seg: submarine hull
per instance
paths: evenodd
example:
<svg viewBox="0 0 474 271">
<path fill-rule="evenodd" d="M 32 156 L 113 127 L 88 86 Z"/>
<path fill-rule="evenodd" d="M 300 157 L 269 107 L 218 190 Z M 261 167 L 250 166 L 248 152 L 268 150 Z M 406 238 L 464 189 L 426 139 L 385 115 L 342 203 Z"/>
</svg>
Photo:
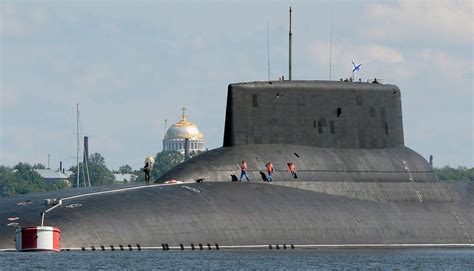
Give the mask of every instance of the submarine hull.
<svg viewBox="0 0 474 271">
<path fill-rule="evenodd" d="M 433 184 L 417 183 L 351 183 L 351 188 L 343 188 L 346 183 L 304 182 L 285 182 L 271 183 L 211 182 L 171 185 L 134 186 L 115 191 L 110 189 L 102 195 L 95 190 L 69 191 L 8 198 L 0 202 L 0 221 L 4 222 L 0 227 L 0 249 L 14 249 L 15 227 L 5 225 L 9 218 L 18 217 L 19 226 L 37 225 L 41 221 L 40 212 L 45 209 L 44 198 L 64 198 L 82 194 L 83 196 L 64 201 L 62 205 L 46 214 L 45 225 L 59 227 L 62 233 L 61 240 L 62 249 L 81 249 L 121 247 L 161 248 L 163 243 L 171 247 L 207 245 L 224 247 L 283 245 L 361 245 L 378 245 L 387 246 L 408 244 L 437 246 L 453 244 L 472 246 L 472 235 L 474 231 L 474 185 L 465 183 L 449 184 L 438 183 L 434 190 Z M 328 191 L 327 186 L 341 188 Z M 375 190 L 379 198 L 373 196 Z"/>
</svg>

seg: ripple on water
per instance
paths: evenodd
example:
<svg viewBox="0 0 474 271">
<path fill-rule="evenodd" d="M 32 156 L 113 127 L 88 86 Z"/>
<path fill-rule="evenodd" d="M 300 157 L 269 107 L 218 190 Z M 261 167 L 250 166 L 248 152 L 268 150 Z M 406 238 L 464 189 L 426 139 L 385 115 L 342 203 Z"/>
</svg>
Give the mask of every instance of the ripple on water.
<svg viewBox="0 0 474 271">
<path fill-rule="evenodd" d="M 368 270 L 474 270 L 474 249 L 387 249 L 369 250 L 353 249 L 335 250 L 299 250 L 261 251 L 257 250 L 237 251 L 135 251 L 114 251 L 42 253 L 26 253 L 8 252 L 0 253 L 0 270 L 23 269 L 54 269 L 159 269 L 227 269 L 231 270 L 240 269 L 262 269 L 266 270 L 285 269 L 326 269 L 349 270 L 359 269 Z"/>
</svg>

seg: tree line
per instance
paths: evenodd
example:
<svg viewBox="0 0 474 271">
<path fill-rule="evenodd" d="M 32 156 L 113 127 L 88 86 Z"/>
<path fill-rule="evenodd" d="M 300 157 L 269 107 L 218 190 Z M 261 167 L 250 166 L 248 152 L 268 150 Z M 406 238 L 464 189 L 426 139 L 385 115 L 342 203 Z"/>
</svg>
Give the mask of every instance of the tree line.
<svg viewBox="0 0 474 271">
<path fill-rule="evenodd" d="M 15 196 L 13 195 L 24 194 L 53 190 L 62 189 L 67 187 L 67 183 L 60 183 L 48 184 L 44 182 L 42 177 L 34 169 L 44 169 L 44 166 L 40 164 L 34 165 L 33 166 L 27 163 L 20 163 L 12 168 L 4 166 L 0 166 L 0 197 Z"/>
<path fill-rule="evenodd" d="M 24 194 L 54 190 L 70 188 L 76 186 L 77 174 L 79 174 L 80 186 L 83 186 L 84 180 L 84 176 L 87 176 L 87 171 L 83 168 L 83 164 L 79 162 L 79 173 L 75 165 L 68 170 L 73 173 L 69 178 L 70 184 L 62 182 L 52 183 L 45 182 L 41 176 L 35 171 L 38 169 L 46 169 L 45 165 L 39 164 L 32 165 L 21 162 L 13 167 L 4 166 L 0 166 L 0 197 L 6 197 L 20 194 Z M 118 170 L 111 170 L 107 168 L 104 157 L 98 153 L 90 154 L 87 166 L 91 186 L 95 186 L 113 184 L 115 179 L 113 173 L 129 174 L 133 174 L 137 176 L 134 182 L 144 182 L 144 173 L 142 168 L 133 170 L 131 166 L 127 165 L 120 166 Z M 155 159 L 155 163 L 152 172 L 153 179 L 156 180 L 163 174 L 184 161 L 184 157 L 181 153 L 173 151 L 164 151 L 156 154 Z M 193 156 L 199 153 L 192 153 Z"/>
<path fill-rule="evenodd" d="M 474 182 L 474 168 L 460 167 L 456 168 L 452 168 L 449 166 L 445 166 L 441 168 L 434 168 L 434 171 L 437 175 L 440 181 L 470 181 Z"/>
</svg>

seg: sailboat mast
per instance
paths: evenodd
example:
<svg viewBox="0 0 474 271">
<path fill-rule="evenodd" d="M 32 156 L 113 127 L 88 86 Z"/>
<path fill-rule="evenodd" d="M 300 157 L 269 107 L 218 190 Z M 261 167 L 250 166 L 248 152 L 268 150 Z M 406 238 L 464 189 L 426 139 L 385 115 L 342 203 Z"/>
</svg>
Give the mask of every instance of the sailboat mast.
<svg viewBox="0 0 474 271">
<path fill-rule="evenodd" d="M 79 188 L 79 149 L 79 105 L 77 102 L 76 107 L 76 136 L 77 140 L 76 149 L 76 188 Z"/>
</svg>

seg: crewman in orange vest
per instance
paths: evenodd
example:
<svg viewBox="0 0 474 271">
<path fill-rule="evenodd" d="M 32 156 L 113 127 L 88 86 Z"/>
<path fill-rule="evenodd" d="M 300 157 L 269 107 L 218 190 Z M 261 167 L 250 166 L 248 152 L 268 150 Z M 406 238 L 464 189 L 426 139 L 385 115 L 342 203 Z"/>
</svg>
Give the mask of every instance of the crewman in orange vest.
<svg viewBox="0 0 474 271">
<path fill-rule="evenodd" d="M 242 161 L 240 166 L 241 170 L 241 173 L 239 181 L 240 182 L 242 181 L 242 177 L 245 176 L 247 180 L 248 183 L 249 181 L 249 179 L 247 173 L 248 166 L 246 161 Z"/>
<path fill-rule="evenodd" d="M 272 176 L 274 169 L 274 168 L 271 162 L 269 162 L 266 164 L 267 172 L 267 180 L 268 182 L 272 182 Z"/>
<path fill-rule="evenodd" d="M 295 165 L 292 163 L 288 163 L 289 168 L 292 176 L 294 179 L 297 179 L 296 170 Z"/>
</svg>

